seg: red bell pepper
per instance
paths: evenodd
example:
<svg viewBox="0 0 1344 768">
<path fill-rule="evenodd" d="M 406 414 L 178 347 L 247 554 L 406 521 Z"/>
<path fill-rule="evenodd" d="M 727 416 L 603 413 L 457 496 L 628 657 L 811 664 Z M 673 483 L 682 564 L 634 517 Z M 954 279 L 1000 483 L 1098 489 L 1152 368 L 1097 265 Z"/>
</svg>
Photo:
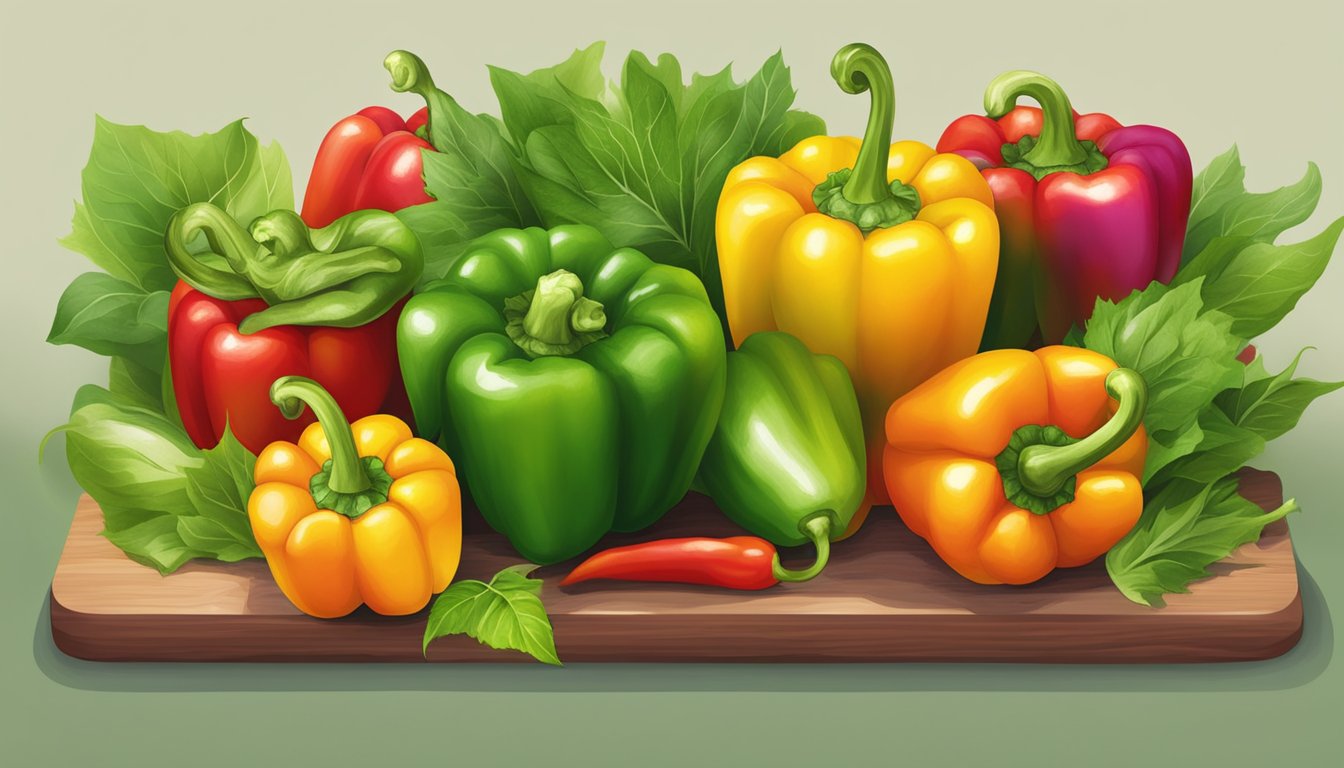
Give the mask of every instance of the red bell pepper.
<svg viewBox="0 0 1344 768">
<path fill-rule="evenodd" d="M 422 108 L 405 121 L 395 112 L 385 107 L 370 106 L 338 122 L 329 131 L 319 147 L 303 200 L 302 219 L 311 227 L 324 227 L 339 217 L 356 210 L 373 209 L 392 211 L 433 200 L 424 190 L 422 150 L 434 148 L 417 134 L 427 123 L 427 108 Z"/>
<path fill-rule="evenodd" d="M 240 442 L 255 454 L 275 440 L 295 441 L 312 414 L 290 422 L 271 405 L 270 384 L 280 376 L 297 375 L 315 379 L 334 397 L 349 420 L 381 412 L 408 413 L 396 352 L 396 326 L 400 311 L 424 264 L 417 238 L 396 217 L 381 211 L 361 211 L 338 219 L 328 227 L 310 231 L 293 211 L 275 211 L 260 218 L 246 230 L 218 207 L 203 203 L 186 207 L 172 217 L 165 238 L 170 264 L 181 279 L 171 295 L 168 313 L 168 353 L 174 393 L 184 427 L 195 445 L 208 449 L 218 443 L 226 424 Z M 210 246 L 206 253 L 192 251 L 185 245 L 202 233 Z"/>
<path fill-rule="evenodd" d="M 1192 169 L 1188 152 L 1178 136 L 1162 128 L 1145 125 L 1123 126 L 1107 114 L 1076 114 L 1059 84 L 1037 73 L 1016 70 L 997 77 L 984 93 L 987 116 L 969 115 L 957 119 L 943 133 L 936 150 L 961 154 L 980 167 L 993 192 L 1001 237 L 1000 264 L 981 349 L 1027 346 L 1038 336 L 1044 344 L 1059 343 L 1072 326 L 1088 320 L 1098 297 L 1115 301 L 1155 281 L 1169 282 L 1178 268 L 1191 201 Z M 1014 106 L 1019 95 L 1034 98 L 1042 108 Z"/>
</svg>

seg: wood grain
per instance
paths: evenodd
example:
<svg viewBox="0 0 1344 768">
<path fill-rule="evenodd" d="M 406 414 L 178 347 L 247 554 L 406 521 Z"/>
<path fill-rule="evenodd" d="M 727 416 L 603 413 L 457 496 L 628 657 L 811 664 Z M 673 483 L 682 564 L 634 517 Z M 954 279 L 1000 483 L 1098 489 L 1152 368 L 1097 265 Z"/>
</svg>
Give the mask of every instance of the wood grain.
<svg viewBox="0 0 1344 768">
<path fill-rule="evenodd" d="M 989 587 L 966 582 L 949 569 L 887 509 L 878 509 L 856 536 L 835 545 L 830 565 L 815 581 L 750 594 L 687 586 L 596 583 L 560 590 L 555 584 L 569 564 L 538 570 L 560 657 L 566 661 L 717 661 L 752 662 L 901 661 L 992 661 L 1074 663 L 1226 661 L 1264 659 L 1284 653 L 1299 640 L 1302 610 L 1289 528 L 1282 520 L 1213 568 L 1214 577 L 1192 584 L 1190 594 L 1170 596 L 1166 607 L 1155 609 L 1127 602 L 1110 583 L 1101 563 L 1060 571 L 1026 587 Z M 344 619 L 325 621 L 301 615 L 279 592 L 261 560 L 234 564 L 190 563 L 168 577 L 134 563 L 101 536 L 101 512 L 86 495 L 79 504 L 52 586 L 51 621 L 55 644 L 69 655 L 92 660 L 234 661 L 420 661 L 425 615 L 389 619 L 363 609 Z M 655 527 L 639 534 L 609 537 L 604 546 L 676 535 L 731 535 L 739 532 L 703 497 L 692 495 Z M 484 579 L 520 559 L 496 533 L 472 528 L 465 535 L 461 577 Z M 449 637 L 430 645 L 429 661 L 528 661 L 524 655 L 488 649 L 465 637 Z M 1281 485 L 1274 474 L 1246 469 L 1241 492 L 1267 509 L 1281 502 Z"/>
</svg>

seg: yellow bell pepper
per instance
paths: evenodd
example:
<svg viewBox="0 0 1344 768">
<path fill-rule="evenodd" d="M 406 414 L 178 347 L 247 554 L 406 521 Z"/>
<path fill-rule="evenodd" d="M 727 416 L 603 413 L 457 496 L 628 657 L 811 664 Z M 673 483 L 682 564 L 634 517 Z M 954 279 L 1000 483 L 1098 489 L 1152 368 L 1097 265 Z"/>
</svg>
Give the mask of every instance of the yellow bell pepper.
<svg viewBox="0 0 1344 768">
<path fill-rule="evenodd" d="M 835 355 L 847 365 L 858 394 L 868 450 L 868 505 L 888 500 L 881 473 L 884 415 L 893 401 L 946 366 L 978 351 L 998 266 L 999 234 L 990 187 L 977 169 L 961 155 L 939 153 L 919 141 L 890 142 L 895 100 L 890 71 L 880 53 L 865 44 L 852 44 L 840 50 L 832 62 L 832 74 L 846 93 L 872 92 L 872 108 L 863 141 L 848 137 L 815 137 L 804 140 L 779 158 L 751 157 L 729 173 L 717 208 L 716 237 L 728 322 L 735 344 L 760 331 L 782 330 L 798 337 L 814 352 Z"/>
<path fill-rule="evenodd" d="M 274 382 L 270 396 L 287 418 L 298 418 L 307 404 L 318 419 L 303 431 L 297 444 L 286 441 L 271 442 L 259 455 L 254 470 L 255 487 L 247 504 L 252 531 L 282 592 L 298 609 L 317 618 L 344 617 L 362 604 L 383 615 L 404 615 L 419 611 L 451 582 L 459 563 L 462 543 L 460 490 L 452 460 L 435 444 L 413 436 L 407 424 L 392 415 L 372 415 L 348 424 L 335 400 L 313 380 L 289 375 Z"/>
</svg>

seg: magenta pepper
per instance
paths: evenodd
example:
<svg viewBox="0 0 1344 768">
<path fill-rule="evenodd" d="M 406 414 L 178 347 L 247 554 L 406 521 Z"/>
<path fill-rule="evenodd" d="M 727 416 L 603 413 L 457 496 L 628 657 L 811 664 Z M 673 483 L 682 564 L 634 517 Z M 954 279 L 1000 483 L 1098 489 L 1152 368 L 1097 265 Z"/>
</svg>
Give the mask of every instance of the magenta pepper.
<svg viewBox="0 0 1344 768">
<path fill-rule="evenodd" d="M 1188 151 L 1175 133 L 1150 125 L 1123 126 L 1107 114 L 1076 114 L 1059 84 L 1035 72 L 1015 71 L 998 76 L 985 91 L 985 109 L 989 116 L 966 115 L 951 123 L 938 142 L 937 151 L 959 153 L 980 167 L 994 195 L 1001 236 L 1000 265 L 981 349 L 988 349 L 1059 343 L 1073 325 L 1087 321 L 1098 297 L 1116 301 L 1154 281 L 1170 282 L 1179 265 L 1191 200 L 1192 169 Z M 1034 98 L 1042 108 L 1014 106 L 1021 95 Z"/>
</svg>

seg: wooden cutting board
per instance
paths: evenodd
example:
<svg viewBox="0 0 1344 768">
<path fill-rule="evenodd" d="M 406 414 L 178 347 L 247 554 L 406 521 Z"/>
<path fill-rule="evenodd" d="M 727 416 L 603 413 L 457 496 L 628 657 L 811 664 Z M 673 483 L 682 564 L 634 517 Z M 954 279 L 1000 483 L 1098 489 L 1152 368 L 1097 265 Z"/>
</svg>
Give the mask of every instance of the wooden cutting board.
<svg viewBox="0 0 1344 768">
<path fill-rule="evenodd" d="M 754 662 L 993 661 L 1071 663 L 1228 661 L 1264 659 L 1285 653 L 1301 637 L 1302 607 L 1288 527 L 1282 520 L 1213 568 L 1214 577 L 1192 584 L 1190 594 L 1172 595 L 1160 610 L 1130 603 L 1111 585 L 1102 564 L 1056 572 L 1034 585 L 988 587 L 965 581 L 948 568 L 887 509 L 876 509 L 858 534 L 834 546 L 830 565 L 815 581 L 748 593 L 685 586 L 593 583 L 560 590 L 555 584 L 568 570 L 563 564 L 538 571 L 562 661 L 699 661 Z M 353 662 L 420 661 L 425 615 L 398 618 L 380 617 L 364 609 L 340 620 L 318 620 L 301 614 L 280 594 L 262 560 L 232 564 L 190 563 L 168 577 L 132 562 L 101 536 L 101 512 L 86 495 L 80 501 L 52 584 L 51 621 L 55 644 L 69 655 L 90 660 Z M 636 535 L 611 536 L 604 546 L 677 535 L 732 535 L 739 532 L 703 497 L 693 495 L 655 527 Z M 460 576 L 484 579 L 520 559 L 497 534 L 468 526 Z M 530 661 L 523 654 L 486 648 L 467 637 L 448 637 L 431 644 L 429 661 Z M 1267 509 L 1281 503 L 1281 485 L 1274 474 L 1246 469 L 1242 493 Z"/>
</svg>

